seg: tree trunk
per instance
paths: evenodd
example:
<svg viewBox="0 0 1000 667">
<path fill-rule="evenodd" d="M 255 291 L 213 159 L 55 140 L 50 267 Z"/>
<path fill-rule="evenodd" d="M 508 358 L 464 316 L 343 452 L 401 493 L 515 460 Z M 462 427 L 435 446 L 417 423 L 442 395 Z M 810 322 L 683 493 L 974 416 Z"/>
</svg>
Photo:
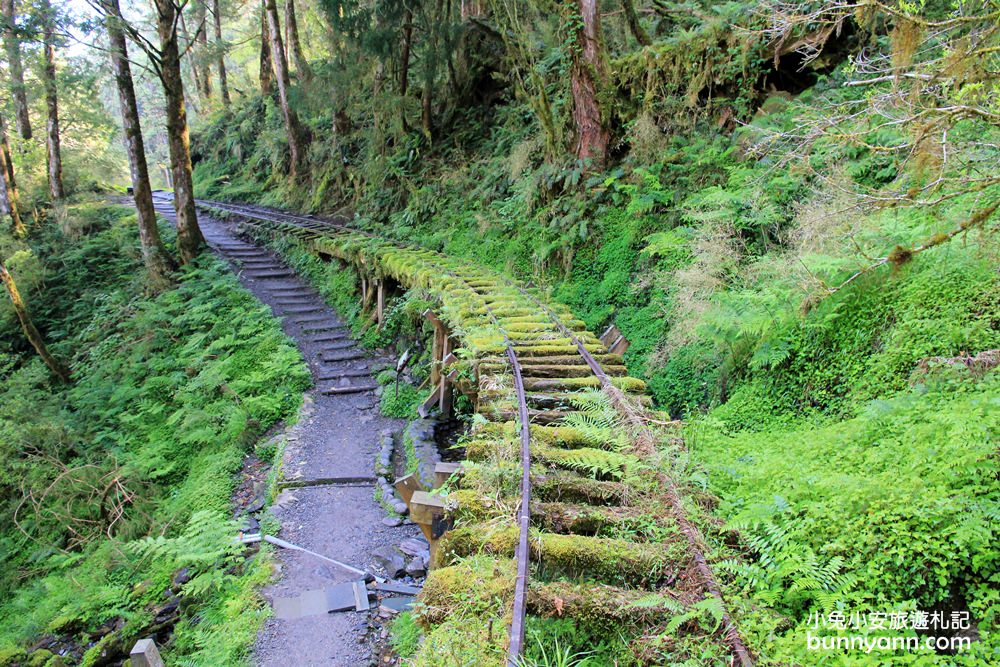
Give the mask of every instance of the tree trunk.
<svg viewBox="0 0 1000 667">
<path fill-rule="evenodd" d="M 428 27 L 429 32 L 427 40 L 428 46 L 425 56 L 424 73 L 424 82 L 421 103 L 421 123 L 423 132 L 429 141 L 432 137 L 433 124 L 432 113 L 432 106 L 435 81 L 439 59 L 440 25 L 442 20 L 443 0 L 436 0 L 434 12 L 431 23 Z"/>
<path fill-rule="evenodd" d="M 413 16 L 411 10 L 408 6 L 404 13 L 400 59 L 399 84 L 399 93 L 401 97 L 405 97 L 407 93 L 408 87 L 409 68 L 413 26 L 412 21 Z"/>
<path fill-rule="evenodd" d="M 135 91 L 128 56 L 126 38 L 116 17 L 120 15 L 119 0 L 103 0 L 111 57 L 112 70 L 118 92 L 123 126 L 124 142 L 129 159 L 133 196 L 138 215 L 138 223 L 142 254 L 150 285 L 156 292 L 170 284 L 169 275 L 175 267 L 162 242 L 157 225 Z"/>
<path fill-rule="evenodd" d="M 43 45 L 44 55 L 43 75 L 47 112 L 47 159 L 49 192 L 51 199 L 55 201 L 63 199 L 65 195 L 63 183 L 60 143 L 59 117 L 54 44 L 55 38 L 55 17 L 49 0 L 42 0 L 41 6 L 44 23 Z"/>
<path fill-rule="evenodd" d="M 17 129 L 21 137 L 27 140 L 32 138 L 26 89 L 22 64 L 19 39 L 15 33 L 16 21 L 16 15 L 14 0 L 0 0 L 0 9 L 4 16 L 4 27 L 3 36 L 11 82 Z"/>
<path fill-rule="evenodd" d="M 610 135 L 603 122 L 599 99 L 599 95 L 607 80 L 607 67 L 598 9 L 597 0 L 577 0 L 577 9 L 581 21 L 577 22 L 576 35 L 576 44 L 573 54 L 571 69 L 571 85 L 573 100 L 573 115 L 576 127 L 576 155 L 579 160 L 587 162 L 588 169 L 601 170 L 605 164 Z"/>
<path fill-rule="evenodd" d="M 621 0 L 627 24 L 629 29 L 639 44 L 643 46 L 648 46 L 652 43 L 650 38 L 641 25 L 632 0 Z"/>
<path fill-rule="evenodd" d="M 400 58 L 399 82 L 398 85 L 400 98 L 405 98 L 408 90 L 409 69 L 411 48 L 412 44 L 413 18 L 412 11 L 408 6 L 404 12 Z M 406 116 L 405 104 L 400 105 L 401 123 L 404 132 L 408 132 L 409 128 Z"/>
<path fill-rule="evenodd" d="M 312 73 L 308 63 L 304 56 L 301 45 L 296 15 L 295 4 L 294 0 L 286 0 L 286 28 L 289 43 L 288 48 L 294 61 L 297 75 L 301 81 L 306 82 L 310 81 L 312 77 Z"/>
<path fill-rule="evenodd" d="M 17 192 L 7 135 L 6 124 L 4 120 L 0 115 L 0 215 L 9 215 L 12 222 L 12 230 L 16 238 L 23 238 L 28 233 L 19 214 Z"/>
<path fill-rule="evenodd" d="M 59 380 L 68 384 L 71 380 L 70 373 L 66 367 L 51 355 L 40 333 L 32 322 L 12 276 L 7 270 L 5 265 L 0 261 L 0 280 L 5 286 L 25 336 L 46 365 Z"/>
<path fill-rule="evenodd" d="M 212 95 L 212 76 L 210 63 L 204 59 L 208 47 L 207 38 L 208 27 L 207 22 L 207 9 L 206 0 L 194 0 L 195 37 L 194 37 L 197 47 L 191 50 L 192 61 L 201 60 L 202 89 L 201 93 L 205 99 L 210 99 Z"/>
<path fill-rule="evenodd" d="M 263 97 L 268 97 L 272 95 L 274 91 L 274 78 L 273 65 L 271 61 L 272 48 L 267 23 L 266 0 L 262 0 L 261 9 L 261 37 L 259 76 L 261 90 Z"/>
<path fill-rule="evenodd" d="M 275 71 L 281 109 L 284 117 L 290 153 L 290 175 L 293 180 L 305 175 L 305 144 L 304 133 L 296 112 L 291 106 L 289 96 L 290 81 L 282 41 L 280 24 L 275 0 L 265 0 L 271 43 L 272 61 Z"/>
<path fill-rule="evenodd" d="M 220 3 L 219 0 L 213 0 L 213 10 L 216 46 L 218 54 L 217 67 L 218 67 L 220 90 L 221 96 L 224 106 L 228 107 L 231 101 L 228 85 L 227 74 L 225 63 L 225 57 L 224 44 L 222 38 Z"/>
<path fill-rule="evenodd" d="M 160 54 L 159 73 L 165 96 L 168 142 L 174 188 L 174 203 L 177 216 L 177 243 L 182 263 L 189 263 L 200 251 L 205 241 L 198 224 L 193 193 L 192 169 L 189 138 L 179 54 L 176 18 L 176 6 L 173 0 L 155 0 L 157 8 L 157 29 L 160 41 Z"/>
<path fill-rule="evenodd" d="M 204 86 L 202 80 L 202 74 L 194 56 L 193 46 L 188 50 L 187 57 L 195 87 L 195 91 L 199 97 L 203 96 Z M 185 43 L 192 44 L 192 39 L 186 25 L 186 21 L 182 12 L 179 12 L 178 17 L 180 33 Z"/>
</svg>

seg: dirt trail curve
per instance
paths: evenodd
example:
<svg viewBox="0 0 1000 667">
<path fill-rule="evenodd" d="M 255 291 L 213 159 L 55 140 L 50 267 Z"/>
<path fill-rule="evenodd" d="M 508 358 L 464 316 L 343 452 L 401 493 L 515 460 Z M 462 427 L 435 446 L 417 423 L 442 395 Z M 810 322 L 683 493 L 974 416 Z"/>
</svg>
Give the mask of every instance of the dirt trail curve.
<svg viewBox="0 0 1000 667">
<path fill-rule="evenodd" d="M 199 222 L 211 249 L 230 263 L 243 285 L 282 319 L 283 330 L 293 339 L 309 364 L 317 388 L 309 392 L 300 422 L 288 431 L 283 478 L 294 481 L 297 487 L 283 491 L 271 512 L 282 522 L 281 538 L 307 549 L 361 568 L 369 567 L 373 551 L 397 545 L 404 538 L 420 534 L 414 524 L 391 528 L 381 523 L 386 513 L 374 499 L 374 463 L 378 454 L 380 433 L 400 428 L 401 422 L 382 417 L 372 391 L 371 360 L 350 338 L 348 329 L 316 292 L 295 275 L 274 253 L 238 238 L 228 224 L 201 213 Z M 377 662 L 368 641 L 369 617 L 366 613 L 345 612 L 285 620 L 270 618 L 254 646 L 254 662 L 259 665 L 357 667 Z M 267 598 L 289 597 L 359 578 L 304 553 L 279 549 L 280 577 L 263 592 Z M 157 197 L 156 210 L 172 223 L 176 220 L 171 200 Z M 359 388 L 357 393 L 326 395 L 320 391 L 330 386 Z"/>
</svg>

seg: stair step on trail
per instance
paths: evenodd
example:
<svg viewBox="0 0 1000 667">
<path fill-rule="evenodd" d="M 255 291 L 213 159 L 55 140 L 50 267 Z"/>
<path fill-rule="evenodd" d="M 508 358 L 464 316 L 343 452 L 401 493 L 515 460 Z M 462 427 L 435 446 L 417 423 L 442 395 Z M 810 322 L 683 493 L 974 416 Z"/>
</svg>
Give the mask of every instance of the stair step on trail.
<svg viewBox="0 0 1000 667">
<path fill-rule="evenodd" d="M 323 345 L 320 351 L 321 354 L 331 351 L 338 351 L 347 349 L 356 348 L 357 346 L 355 341 L 348 339 L 344 342 Z"/>
<path fill-rule="evenodd" d="M 334 355 L 322 353 L 320 355 L 320 360 L 325 363 L 336 363 L 344 361 L 350 361 L 363 358 L 365 357 L 364 353 L 360 351 L 352 352 L 339 355 Z"/>
<path fill-rule="evenodd" d="M 354 378 L 369 377 L 372 373 L 367 369 L 360 369 L 358 370 L 347 370 L 331 372 L 328 371 L 316 378 L 316 382 L 322 382 L 335 381 L 344 378 Z"/>
<path fill-rule="evenodd" d="M 321 312 L 327 309 L 327 307 L 321 304 L 315 305 L 294 305 L 281 308 L 285 314 L 293 315 L 304 314 L 308 314 Z"/>
<path fill-rule="evenodd" d="M 288 269 L 264 271 L 255 271 L 251 269 L 249 270 L 244 270 L 243 273 L 250 277 L 255 279 L 270 278 L 289 278 L 295 275 Z"/>
<path fill-rule="evenodd" d="M 372 383 L 368 384 L 360 385 L 337 386 L 327 387 L 320 390 L 322 394 L 329 395 L 343 395 L 361 393 L 372 391 L 378 388 L 379 385 Z"/>
<path fill-rule="evenodd" d="M 348 340 L 350 337 L 345 333 L 334 333 L 332 334 L 324 334 L 312 336 L 309 337 L 309 342 L 314 343 L 331 342 L 344 340 Z"/>
</svg>

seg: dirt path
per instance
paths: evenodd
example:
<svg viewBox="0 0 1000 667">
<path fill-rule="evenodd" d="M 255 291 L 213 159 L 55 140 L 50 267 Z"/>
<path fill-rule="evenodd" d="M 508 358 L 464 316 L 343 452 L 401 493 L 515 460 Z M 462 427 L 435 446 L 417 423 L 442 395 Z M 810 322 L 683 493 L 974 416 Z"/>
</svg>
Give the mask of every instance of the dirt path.
<svg viewBox="0 0 1000 667">
<path fill-rule="evenodd" d="M 293 338 L 311 368 L 317 388 L 308 393 L 301 421 L 287 432 L 283 478 L 301 486 L 283 491 L 271 511 L 281 523 L 281 538 L 312 551 L 363 569 L 374 566 L 371 556 L 376 550 L 394 547 L 404 538 L 420 535 L 413 524 L 390 528 L 382 523 L 387 514 L 374 499 L 374 465 L 379 452 L 379 434 L 400 429 L 402 422 L 382 417 L 372 390 L 330 396 L 321 392 L 329 387 L 363 388 L 375 385 L 369 370 L 375 361 L 354 344 L 344 324 L 314 291 L 270 251 L 238 238 L 226 223 L 200 213 L 200 225 L 212 249 L 231 263 L 242 284 L 283 319 L 283 330 Z M 342 612 L 286 620 L 269 618 L 254 647 L 254 662 L 259 665 L 357 667 L 378 663 L 371 645 L 378 604 L 373 602 L 373 612 Z M 279 549 L 280 577 L 263 591 L 267 598 L 290 597 L 359 578 L 310 555 Z M 171 203 L 157 201 L 157 211 L 172 222 L 176 219 Z"/>
</svg>

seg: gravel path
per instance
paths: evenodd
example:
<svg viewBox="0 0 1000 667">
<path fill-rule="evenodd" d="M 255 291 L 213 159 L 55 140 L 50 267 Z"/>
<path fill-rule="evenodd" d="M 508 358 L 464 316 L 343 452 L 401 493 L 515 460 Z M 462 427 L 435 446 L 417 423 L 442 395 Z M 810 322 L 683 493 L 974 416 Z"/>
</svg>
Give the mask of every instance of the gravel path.
<svg viewBox="0 0 1000 667">
<path fill-rule="evenodd" d="M 387 512 L 374 500 L 374 464 L 378 454 L 380 433 L 400 430 L 403 422 L 382 417 L 372 390 L 334 395 L 322 394 L 323 389 L 374 386 L 369 369 L 376 361 L 354 345 L 344 324 L 314 291 L 269 250 L 238 238 L 228 224 L 200 213 L 200 226 L 213 250 L 231 263 L 242 284 L 283 319 L 283 330 L 294 339 L 311 368 L 317 387 L 308 393 L 300 422 L 287 431 L 283 477 L 302 487 L 283 490 L 270 510 L 282 524 L 281 539 L 359 568 L 373 568 L 372 554 L 421 533 L 412 523 L 393 528 L 382 524 Z M 342 612 L 284 620 L 271 617 L 259 635 L 254 650 L 254 663 L 264 666 L 306 666 L 359 667 L 379 663 L 373 644 L 379 641 L 378 603 L 372 602 L 372 612 Z M 280 577 L 263 591 L 266 598 L 292 597 L 359 578 L 308 554 L 278 549 Z M 157 211 L 171 222 L 176 220 L 171 202 L 157 199 Z"/>
</svg>

